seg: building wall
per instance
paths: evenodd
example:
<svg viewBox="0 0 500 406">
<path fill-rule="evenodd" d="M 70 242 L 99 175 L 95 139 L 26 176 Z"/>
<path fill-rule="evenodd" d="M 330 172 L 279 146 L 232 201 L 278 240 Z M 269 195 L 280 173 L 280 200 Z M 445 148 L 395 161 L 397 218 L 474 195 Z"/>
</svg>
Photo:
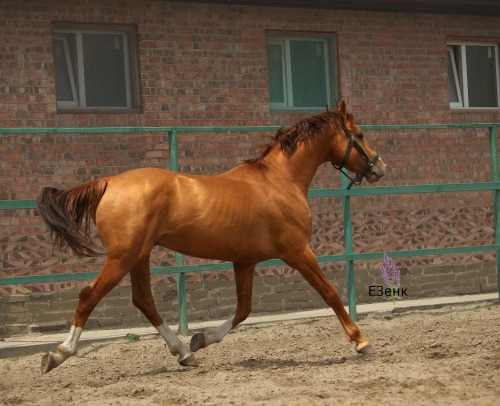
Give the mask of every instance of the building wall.
<svg viewBox="0 0 500 406">
<path fill-rule="evenodd" d="M 23 1 L 5 0 L 0 3 L 0 127 L 203 126 L 288 125 L 303 117 L 305 113 L 278 113 L 270 111 L 267 78 L 266 35 L 277 32 L 335 34 L 338 40 L 339 86 L 359 124 L 421 124 L 499 122 L 499 110 L 452 111 L 449 106 L 446 42 L 448 38 L 500 38 L 500 18 L 484 17 L 292 9 L 180 3 L 161 1 Z M 164 133 L 124 134 L 0 134 L 0 199 L 34 199 L 43 186 L 68 187 L 99 176 L 107 176 L 144 166 L 168 167 L 168 141 Z M 57 112 L 52 51 L 52 27 L 57 22 L 132 24 L 137 25 L 142 111 L 130 114 L 74 114 Z M 492 197 L 490 192 L 415 195 L 375 196 L 352 199 L 354 248 L 359 252 L 493 243 Z M 383 185 L 486 181 L 491 179 L 487 130 L 380 131 L 367 131 L 367 138 L 390 166 Z M 103 258 L 82 261 L 70 253 L 52 254 L 50 239 L 34 210 L 0 210 L 0 276 L 99 271 Z M 399 262 L 411 297 L 493 291 L 497 287 L 492 253 L 404 259 Z M 78 292 L 87 282 L 0 286 L 0 334 L 24 333 L 31 326 L 65 326 L 75 310 Z M 220 173 L 257 154 L 258 146 L 273 134 L 259 132 L 251 133 L 184 133 L 179 136 L 179 162 L 181 171 L 196 173 Z M 292 270 L 280 267 L 257 270 L 255 311 L 276 311 L 323 306 L 317 294 L 310 291 Z M 188 275 L 190 316 L 197 319 L 223 317 L 234 309 L 232 273 L 228 272 Z M 343 252 L 342 217 L 340 199 L 310 199 L 314 222 L 313 248 L 320 256 Z M 129 282 L 125 280 L 93 314 L 94 325 L 118 325 L 140 322 L 141 318 L 130 305 Z M 155 297 L 164 316 L 175 317 L 175 285 L 171 276 L 153 277 Z M 378 300 L 368 295 L 367 285 L 381 283 L 379 272 L 381 261 L 356 261 L 359 300 Z M 312 187 L 339 187 L 339 176 L 326 164 L 319 170 Z M 324 268 L 345 299 L 344 270 L 342 264 L 328 264 Z M 173 254 L 156 248 L 151 258 L 154 266 L 173 264 Z"/>
</svg>

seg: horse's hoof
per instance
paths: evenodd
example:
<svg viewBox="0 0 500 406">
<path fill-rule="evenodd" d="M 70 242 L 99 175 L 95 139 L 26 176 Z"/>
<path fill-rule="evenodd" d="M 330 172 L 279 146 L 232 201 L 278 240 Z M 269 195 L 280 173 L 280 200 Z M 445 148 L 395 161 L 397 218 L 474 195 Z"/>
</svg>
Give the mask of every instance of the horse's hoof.
<svg viewBox="0 0 500 406">
<path fill-rule="evenodd" d="M 41 362 L 41 371 L 42 373 L 46 373 L 50 371 L 57 366 L 56 363 L 53 353 L 49 352 L 44 355 L 43 356 Z"/>
<path fill-rule="evenodd" d="M 189 354 L 188 356 L 178 362 L 182 366 L 198 367 L 197 366 L 199 365 L 196 359 L 193 354 Z"/>
<path fill-rule="evenodd" d="M 376 354 L 376 349 L 370 344 L 368 344 L 360 349 L 356 349 L 357 352 L 363 355 L 372 355 Z"/>
<path fill-rule="evenodd" d="M 206 343 L 205 334 L 203 333 L 197 332 L 199 333 L 194 334 L 190 342 L 190 351 L 195 352 L 202 348 L 206 347 Z"/>
</svg>

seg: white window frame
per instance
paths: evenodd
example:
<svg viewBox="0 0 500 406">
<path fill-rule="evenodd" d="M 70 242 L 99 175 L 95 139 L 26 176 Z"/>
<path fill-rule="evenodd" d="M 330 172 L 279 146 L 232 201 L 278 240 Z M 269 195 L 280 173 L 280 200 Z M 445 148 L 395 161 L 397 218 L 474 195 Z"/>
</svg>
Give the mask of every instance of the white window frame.
<svg viewBox="0 0 500 406">
<path fill-rule="evenodd" d="M 131 74 L 131 61 L 129 49 L 129 32 L 125 30 L 109 30 L 75 29 L 70 28 L 66 29 L 58 29 L 54 30 L 53 40 L 62 40 L 66 55 L 66 60 L 70 78 L 72 92 L 74 99 L 73 101 L 57 101 L 57 107 L 62 109 L 101 110 L 129 110 L 133 108 Z M 87 106 L 86 102 L 83 47 L 83 34 L 121 35 L 123 40 L 126 95 L 126 106 L 105 106 L 107 107 Z M 75 35 L 75 53 L 76 63 L 71 62 L 71 55 L 66 35 Z M 77 67 L 74 73 L 73 66 Z"/>
<path fill-rule="evenodd" d="M 458 70 L 456 64 L 455 58 L 452 46 L 450 44 L 447 48 L 447 51 L 451 61 L 453 74 L 454 76 L 453 81 L 455 85 L 456 92 L 458 96 L 459 101 L 457 102 L 452 102 L 450 99 L 450 107 L 455 108 L 462 108 L 463 106 L 462 95 L 462 91 L 458 74 Z"/>
<path fill-rule="evenodd" d="M 494 43 L 480 42 L 453 42 L 447 42 L 447 51 L 451 57 L 452 64 L 455 77 L 454 80 L 460 102 L 450 102 L 450 108 L 455 109 L 465 109 L 472 110 L 472 109 L 491 110 L 500 109 L 500 77 L 499 54 L 499 45 Z M 480 46 L 493 47 L 495 54 L 496 76 L 497 106 L 483 107 L 469 106 L 469 101 L 467 75 L 467 65 L 466 46 Z M 456 66 L 455 58 L 453 52 L 453 47 L 458 46 L 460 50 L 460 67 Z"/>
<path fill-rule="evenodd" d="M 273 36 L 267 38 L 266 44 L 280 45 L 282 50 L 282 70 L 284 98 L 284 103 L 276 103 L 270 102 L 271 110 L 317 110 L 325 106 L 303 107 L 295 107 L 293 101 L 292 73 L 290 43 L 292 41 L 301 41 L 322 42 L 325 58 L 325 77 L 327 89 L 326 88 L 327 100 L 325 101 L 330 107 L 332 104 L 332 69 L 331 64 L 333 51 L 330 42 L 331 38 L 302 36 L 283 37 L 279 36 Z"/>
<path fill-rule="evenodd" d="M 57 101 L 57 107 L 77 107 L 79 106 L 74 73 L 70 52 L 68 41 L 66 36 L 55 34 L 53 40 L 55 41 L 59 41 L 62 43 L 65 55 L 66 66 L 68 73 L 70 84 L 73 101 Z"/>
</svg>

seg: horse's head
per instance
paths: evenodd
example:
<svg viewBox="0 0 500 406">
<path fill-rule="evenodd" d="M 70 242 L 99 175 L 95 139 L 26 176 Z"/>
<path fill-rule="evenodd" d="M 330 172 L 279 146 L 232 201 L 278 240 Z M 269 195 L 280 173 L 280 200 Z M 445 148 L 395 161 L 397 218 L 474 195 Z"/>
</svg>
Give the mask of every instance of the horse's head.
<svg viewBox="0 0 500 406">
<path fill-rule="evenodd" d="M 376 182 L 386 174 L 386 165 L 373 149 L 370 146 L 359 127 L 355 123 L 353 115 L 347 111 L 347 105 L 343 98 L 337 107 L 338 111 L 343 118 L 340 124 L 341 128 L 341 133 L 336 139 L 334 147 L 332 163 L 335 168 L 342 171 L 344 167 L 357 174 L 356 178 L 352 179 L 348 189 L 354 184 L 360 184 L 364 176 L 369 183 Z"/>
</svg>

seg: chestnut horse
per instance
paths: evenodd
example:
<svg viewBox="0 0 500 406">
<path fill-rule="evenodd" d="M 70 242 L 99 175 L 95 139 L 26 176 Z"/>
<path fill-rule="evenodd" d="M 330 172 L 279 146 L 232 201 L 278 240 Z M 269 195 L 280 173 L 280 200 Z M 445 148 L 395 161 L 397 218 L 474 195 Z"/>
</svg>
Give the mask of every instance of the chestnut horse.
<svg viewBox="0 0 500 406">
<path fill-rule="evenodd" d="M 97 277 L 81 291 L 77 308 L 68 337 L 55 351 L 45 354 L 42 359 L 42 372 L 48 372 L 76 353 L 78 341 L 89 315 L 102 298 L 119 283 L 126 274 L 130 273 L 133 303 L 149 320 L 166 342 L 171 353 L 178 356 L 178 362 L 185 367 L 198 365 L 193 353 L 211 344 L 220 342 L 227 333 L 248 317 L 251 310 L 253 274 L 256 263 L 278 257 L 289 266 L 299 271 L 336 314 L 350 341 L 354 341 L 356 352 L 369 353 L 373 348 L 346 311 L 336 290 L 322 272 L 309 244 L 312 233 L 312 217 L 307 201 L 307 191 L 320 164 L 331 161 L 337 169 L 345 168 L 359 175 L 351 183 L 360 183 L 362 176 L 369 182 L 375 182 L 385 175 L 386 166 L 369 145 L 342 100 L 337 108 L 305 119 L 286 129 L 279 129 L 273 141 L 265 145 L 259 157 L 248 161 L 223 174 L 209 176 L 181 174 L 160 169 L 146 168 L 133 170 L 117 175 L 90 181 L 69 189 L 44 188 L 37 200 L 39 213 L 54 235 L 57 247 L 69 246 L 79 257 L 98 255 L 89 234 L 90 221 L 95 223 L 107 256 L 103 268 Z M 150 252 L 155 244 L 191 256 L 233 262 L 237 296 L 235 315 L 219 326 L 194 335 L 188 348 L 182 343 L 157 312 L 151 291 L 149 262 Z"/>
</svg>

